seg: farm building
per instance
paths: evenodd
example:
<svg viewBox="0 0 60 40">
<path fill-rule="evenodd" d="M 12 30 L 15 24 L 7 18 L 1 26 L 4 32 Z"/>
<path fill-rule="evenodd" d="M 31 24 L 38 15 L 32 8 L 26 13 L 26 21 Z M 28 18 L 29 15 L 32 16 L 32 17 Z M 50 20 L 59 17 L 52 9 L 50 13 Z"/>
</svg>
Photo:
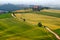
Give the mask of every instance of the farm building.
<svg viewBox="0 0 60 40">
<path fill-rule="evenodd" d="M 32 10 L 35 11 L 39 11 L 44 8 L 41 6 L 36 5 L 32 7 Z"/>
<path fill-rule="evenodd" d="M 39 11 L 45 9 L 49 9 L 49 7 L 45 7 L 36 5 L 32 7 L 32 10 L 35 11 Z"/>
</svg>

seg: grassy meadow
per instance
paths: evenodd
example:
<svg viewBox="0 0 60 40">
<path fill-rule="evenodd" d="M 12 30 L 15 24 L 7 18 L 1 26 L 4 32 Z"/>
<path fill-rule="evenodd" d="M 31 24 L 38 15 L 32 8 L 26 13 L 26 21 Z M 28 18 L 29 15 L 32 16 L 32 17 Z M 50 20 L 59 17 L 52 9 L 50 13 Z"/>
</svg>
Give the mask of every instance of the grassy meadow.
<svg viewBox="0 0 60 40">
<path fill-rule="evenodd" d="M 1 14 L 0 15 L 0 19 L 9 18 L 13 17 L 11 15 L 11 13 L 3 13 Z"/>
<path fill-rule="evenodd" d="M 54 35 L 49 32 L 43 27 L 38 27 L 38 25 L 37 25 L 40 21 L 43 25 L 47 26 L 57 33 L 59 35 L 60 35 L 59 30 L 60 32 L 60 18 L 55 16 L 56 17 L 52 16 L 45 15 L 38 13 L 34 12 L 32 13 L 18 13 L 14 14 L 16 15 L 16 18 L 13 18 L 10 13 L 2 14 L 0 14 L 0 40 L 57 40 Z M 25 22 L 21 19 L 26 19 L 26 21 Z"/>
<path fill-rule="evenodd" d="M 42 12 L 38 12 L 28 13 L 22 13 L 24 14 L 17 13 L 16 16 L 18 19 L 23 18 L 25 18 L 27 22 L 31 24 L 36 25 L 40 22 L 44 25 L 47 26 L 53 30 L 53 31 L 58 32 L 56 33 L 60 35 L 60 31 L 59 33 L 60 29 L 60 13 L 58 13 L 58 10 L 54 10 L 52 13 L 52 10 L 47 10 L 49 11 L 45 10 L 40 11 Z M 53 13 L 54 11 L 55 13 Z M 56 11 L 57 12 L 55 12 L 55 11 Z M 55 17 L 55 15 L 56 15 L 56 16 Z"/>
</svg>

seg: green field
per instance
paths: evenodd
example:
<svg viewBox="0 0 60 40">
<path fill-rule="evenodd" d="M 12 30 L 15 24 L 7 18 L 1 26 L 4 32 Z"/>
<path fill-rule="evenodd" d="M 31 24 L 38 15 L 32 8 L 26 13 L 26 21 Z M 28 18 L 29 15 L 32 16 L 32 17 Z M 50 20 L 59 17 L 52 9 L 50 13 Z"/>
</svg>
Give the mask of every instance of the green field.
<svg viewBox="0 0 60 40">
<path fill-rule="evenodd" d="M 50 24 L 50 26 L 49 26 L 50 28 L 52 27 L 50 27 L 51 25 L 54 25 L 54 26 L 59 25 L 56 23 L 54 24 L 54 23 L 56 20 L 52 24 L 50 24 L 50 22 L 52 22 L 52 21 L 49 21 L 48 18 L 51 19 L 49 15 L 48 18 L 47 18 L 47 16 L 41 15 L 40 14 L 35 14 L 35 13 L 27 13 L 25 14 L 23 13 L 23 14 L 18 13 L 16 15 L 17 18 L 13 18 L 10 13 L 7 13 L 7 14 L 2 14 L 0 15 L 0 40 L 57 40 L 54 35 L 47 31 L 44 27 L 39 27 L 37 25 L 38 22 L 42 22 L 42 24 L 48 26 L 48 24 Z M 52 29 L 60 35 L 59 31 L 57 31 L 57 29 L 60 29 L 60 27 L 59 27 L 60 25 L 58 27 L 55 27 Z M 26 19 L 26 22 L 23 21 L 22 19 L 20 19 L 21 17 Z M 47 25 L 45 21 L 47 20 L 47 22 L 48 24 Z M 45 20 L 44 17 L 48 19 Z M 53 20 L 54 17 L 52 19 Z M 41 19 L 40 16 L 41 16 Z M 43 18 L 42 17 L 43 17 Z M 57 19 L 57 18 L 56 19 Z M 59 21 L 58 21 L 59 22 Z M 48 22 L 49 22 L 49 23 Z M 56 25 L 55 25 L 56 24 Z"/>
<path fill-rule="evenodd" d="M 58 17 L 60 18 L 60 14 L 59 13 L 55 13 L 47 12 L 41 12 L 40 14 L 49 16 Z M 38 12 L 38 14 L 39 14 L 39 13 Z"/>
<path fill-rule="evenodd" d="M 5 14 L 0 14 L 0 19 L 9 18 L 13 17 L 11 15 L 11 13 L 3 13 Z"/>
</svg>

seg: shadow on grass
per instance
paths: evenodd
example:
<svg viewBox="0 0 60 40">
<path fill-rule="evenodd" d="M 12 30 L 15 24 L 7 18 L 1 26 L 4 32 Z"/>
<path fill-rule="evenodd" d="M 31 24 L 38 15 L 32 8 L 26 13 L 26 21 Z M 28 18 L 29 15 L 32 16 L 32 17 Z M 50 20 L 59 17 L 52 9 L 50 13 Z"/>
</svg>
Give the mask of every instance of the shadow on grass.
<svg viewBox="0 0 60 40">
<path fill-rule="evenodd" d="M 60 36 L 60 29 L 55 29 L 57 30 L 53 30 Z"/>
</svg>

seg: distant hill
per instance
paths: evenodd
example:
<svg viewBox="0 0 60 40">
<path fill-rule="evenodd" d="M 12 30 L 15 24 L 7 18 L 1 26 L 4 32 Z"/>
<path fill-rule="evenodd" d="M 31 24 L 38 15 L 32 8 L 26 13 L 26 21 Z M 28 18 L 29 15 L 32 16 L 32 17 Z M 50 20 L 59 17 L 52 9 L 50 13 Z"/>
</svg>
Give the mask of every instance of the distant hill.
<svg viewBox="0 0 60 40">
<path fill-rule="evenodd" d="M 60 10 L 60 5 L 42 5 L 45 7 L 50 7 L 51 9 Z"/>
<path fill-rule="evenodd" d="M 0 5 L 0 10 L 7 11 L 12 11 L 24 9 L 32 8 L 34 5 L 32 5 L 20 4 L 16 5 L 12 4 L 2 4 L 4 5 Z M 60 8 L 59 4 L 58 6 L 54 5 L 50 6 L 52 5 L 48 6 L 50 5 L 46 6 L 40 5 L 38 6 L 46 7 L 44 8 L 48 7 L 52 9 L 60 9 Z"/>
<path fill-rule="evenodd" d="M 4 5 L 0 5 L 0 10 L 7 11 L 12 11 L 24 9 L 32 8 L 34 5 L 32 5 L 20 4 L 16 5 L 12 4 L 2 4 Z M 40 5 L 39 4 L 39 6 L 40 6 Z"/>
<path fill-rule="evenodd" d="M 8 12 L 9 11 L 0 10 L 0 14 Z"/>
<path fill-rule="evenodd" d="M 0 10 L 9 11 L 13 11 L 23 9 L 28 6 L 20 5 L 8 4 L 3 4 L 5 5 L 0 5 Z"/>
</svg>

